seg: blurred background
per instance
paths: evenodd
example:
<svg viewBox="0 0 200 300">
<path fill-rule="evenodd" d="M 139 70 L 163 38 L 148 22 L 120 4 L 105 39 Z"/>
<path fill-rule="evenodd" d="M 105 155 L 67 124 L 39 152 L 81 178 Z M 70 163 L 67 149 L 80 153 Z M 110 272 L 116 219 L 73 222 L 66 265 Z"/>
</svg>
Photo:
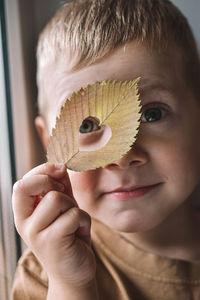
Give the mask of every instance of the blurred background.
<svg viewBox="0 0 200 300">
<path fill-rule="evenodd" d="M 13 217 L 11 207 L 11 200 L 12 186 L 15 181 L 20 178 L 30 169 L 45 160 L 45 156 L 34 128 L 34 119 L 37 113 L 37 104 L 36 106 L 37 93 L 35 75 L 36 66 L 35 61 L 36 45 L 39 33 L 59 6 L 67 1 L 51 0 L 0 0 L 0 300 L 8 300 L 17 261 L 23 249 L 23 245 L 15 231 L 13 223 Z M 200 49 L 200 22 L 199 18 L 200 8 L 200 0 L 173 0 L 172 2 L 179 7 L 188 19 Z"/>
</svg>

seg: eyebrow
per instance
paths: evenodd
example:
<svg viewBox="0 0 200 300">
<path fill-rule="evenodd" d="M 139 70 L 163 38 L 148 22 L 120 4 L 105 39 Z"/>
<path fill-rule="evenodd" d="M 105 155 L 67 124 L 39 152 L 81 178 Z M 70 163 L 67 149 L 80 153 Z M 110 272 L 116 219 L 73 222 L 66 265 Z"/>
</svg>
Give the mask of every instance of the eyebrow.
<svg viewBox="0 0 200 300">
<path fill-rule="evenodd" d="M 156 93 L 155 102 L 162 102 L 174 107 L 177 107 L 178 104 L 176 100 L 177 98 L 177 96 L 173 88 L 168 86 L 162 82 L 158 80 L 159 81 L 155 81 L 143 83 L 140 85 L 139 86 L 139 92 L 142 106 L 143 106 L 151 102 L 152 102 L 152 98 L 151 93 L 155 93 Z M 150 95 L 150 97 L 147 96 Z M 160 95 L 160 100 L 159 98 Z M 154 98 L 154 94 L 153 95 Z"/>
<path fill-rule="evenodd" d="M 139 85 L 139 89 L 147 91 L 145 90 L 154 90 L 158 89 L 156 90 L 166 91 L 168 92 L 172 90 L 170 87 L 164 84 L 159 80 L 155 80 L 151 82 L 146 81 L 148 80 L 143 79 L 140 85 L 140 82 Z"/>
<path fill-rule="evenodd" d="M 174 94 L 174 92 L 172 88 L 168 86 L 159 81 L 154 81 L 156 82 L 148 83 L 139 83 L 139 93 L 143 96 L 148 93 L 154 91 L 160 92 L 170 95 L 168 96 L 173 96 Z"/>
</svg>

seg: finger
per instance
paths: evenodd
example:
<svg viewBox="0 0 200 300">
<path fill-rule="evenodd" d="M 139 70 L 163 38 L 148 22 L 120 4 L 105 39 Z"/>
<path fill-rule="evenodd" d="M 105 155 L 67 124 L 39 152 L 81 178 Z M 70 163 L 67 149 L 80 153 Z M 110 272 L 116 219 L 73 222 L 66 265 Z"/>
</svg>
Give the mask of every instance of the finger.
<svg viewBox="0 0 200 300">
<path fill-rule="evenodd" d="M 42 194 L 45 194 L 51 190 L 64 191 L 65 188 L 63 184 L 55 180 L 49 176 L 47 175 L 39 175 L 41 174 L 38 175 L 25 177 L 22 181 L 23 182 L 21 187 L 19 191 L 23 193 L 23 195 L 34 196 Z"/>
<path fill-rule="evenodd" d="M 64 164 L 60 164 L 44 163 L 34 168 L 27 173 L 23 176 L 23 179 L 33 175 L 37 175 L 42 174 L 48 175 L 56 179 L 59 179 L 65 176 L 66 172 L 66 167 Z"/>
<path fill-rule="evenodd" d="M 90 237 L 91 219 L 89 215 L 84 211 L 76 207 L 73 207 L 69 209 L 53 222 L 46 230 L 48 232 L 43 232 L 48 235 L 46 236 L 52 235 L 51 237 L 52 241 L 58 239 L 65 238 L 69 237 L 69 239 L 72 239 L 72 234 L 76 234 L 88 243 L 90 243 Z"/>
<path fill-rule="evenodd" d="M 65 193 L 71 197 L 73 197 L 73 194 L 71 185 L 69 177 L 67 171 L 66 166 L 63 164 L 59 164 L 45 163 L 43 164 L 38 166 L 34 168 L 24 175 L 23 179 L 24 179 L 30 176 L 35 175 L 44 174 L 49 176 L 55 179 L 64 184 L 65 188 L 64 193 Z"/>
<path fill-rule="evenodd" d="M 64 177 L 63 176 L 60 180 L 59 178 L 59 182 L 61 182 L 65 187 L 64 193 L 68 195 L 69 197 L 74 198 L 71 184 L 69 176 L 67 171 L 66 170 Z"/>
<path fill-rule="evenodd" d="M 36 234 L 44 229 L 54 222 L 57 218 L 69 209 L 75 206 L 73 199 L 66 195 L 60 192 L 52 191 L 48 193 L 47 193 L 37 206 L 37 208 L 30 217 L 27 221 L 26 225 L 27 229 L 31 231 L 33 235 Z"/>
<path fill-rule="evenodd" d="M 63 184 L 56 181 L 50 177 L 46 175 L 37 175 L 35 176 L 29 176 L 23 179 L 16 182 L 13 188 L 13 209 L 15 217 L 15 219 L 25 219 L 31 215 L 35 208 L 35 202 L 38 200 L 34 196 L 49 192 L 50 191 L 54 190 L 63 192 L 65 188 L 64 188 Z"/>
</svg>

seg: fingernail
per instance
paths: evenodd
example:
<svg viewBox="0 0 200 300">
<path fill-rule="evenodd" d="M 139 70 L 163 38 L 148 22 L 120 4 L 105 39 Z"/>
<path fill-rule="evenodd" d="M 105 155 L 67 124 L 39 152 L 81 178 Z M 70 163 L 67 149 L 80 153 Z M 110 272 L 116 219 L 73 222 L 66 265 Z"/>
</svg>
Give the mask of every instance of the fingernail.
<svg viewBox="0 0 200 300">
<path fill-rule="evenodd" d="M 64 170 L 65 166 L 65 165 L 61 163 L 58 163 L 54 165 L 56 167 L 54 168 L 61 171 L 62 170 Z"/>
</svg>

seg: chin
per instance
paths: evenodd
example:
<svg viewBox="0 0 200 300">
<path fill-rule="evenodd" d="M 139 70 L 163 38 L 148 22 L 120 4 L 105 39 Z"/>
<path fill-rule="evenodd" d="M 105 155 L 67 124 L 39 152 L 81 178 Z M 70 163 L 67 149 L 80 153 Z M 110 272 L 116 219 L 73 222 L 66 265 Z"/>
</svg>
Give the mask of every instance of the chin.
<svg viewBox="0 0 200 300">
<path fill-rule="evenodd" d="M 152 220 L 148 220 L 148 218 L 142 217 L 136 217 L 132 216 L 131 218 L 129 217 L 125 218 L 123 217 L 113 218 L 115 219 L 110 218 L 107 220 L 99 220 L 114 230 L 119 232 L 130 233 L 146 232 L 153 229 L 159 225 L 160 224 L 160 220 L 155 220 L 157 219 Z"/>
<path fill-rule="evenodd" d="M 148 226 L 142 222 L 141 222 L 138 220 L 132 220 L 126 221 L 128 220 L 115 220 L 113 221 L 110 219 L 111 220 L 101 221 L 105 224 L 111 228 L 116 231 L 130 233 L 134 233 L 148 230 Z"/>
</svg>

